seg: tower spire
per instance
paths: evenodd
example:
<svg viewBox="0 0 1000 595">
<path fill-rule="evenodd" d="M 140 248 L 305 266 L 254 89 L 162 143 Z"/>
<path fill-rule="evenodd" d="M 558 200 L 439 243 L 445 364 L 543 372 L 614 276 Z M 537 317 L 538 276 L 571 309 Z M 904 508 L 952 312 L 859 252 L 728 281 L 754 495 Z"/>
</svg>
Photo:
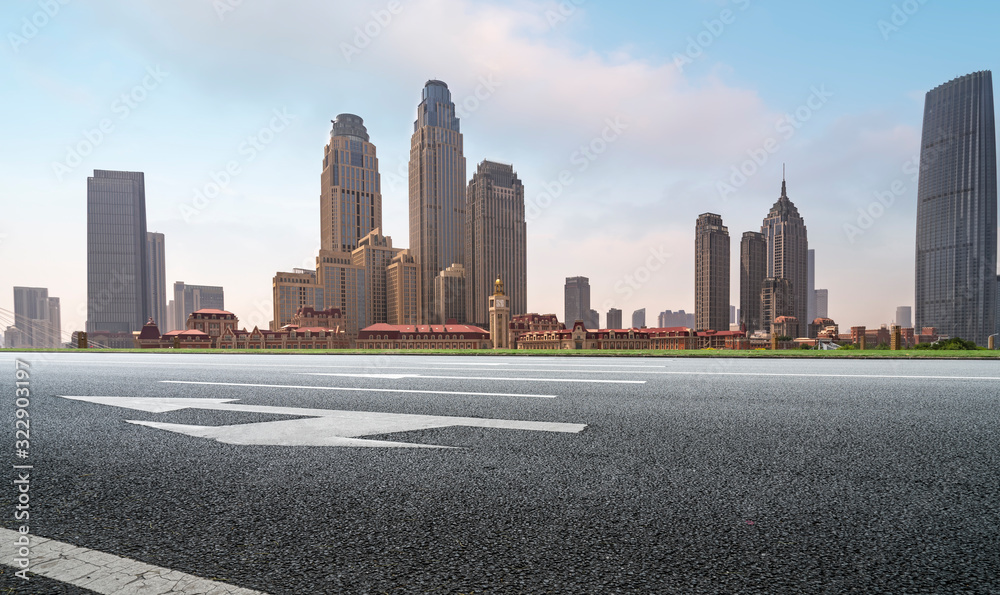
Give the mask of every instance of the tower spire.
<svg viewBox="0 0 1000 595">
<path fill-rule="evenodd" d="M 782 188 L 781 195 L 782 198 L 787 198 L 786 186 L 785 175 L 785 165 L 783 162 Z"/>
</svg>

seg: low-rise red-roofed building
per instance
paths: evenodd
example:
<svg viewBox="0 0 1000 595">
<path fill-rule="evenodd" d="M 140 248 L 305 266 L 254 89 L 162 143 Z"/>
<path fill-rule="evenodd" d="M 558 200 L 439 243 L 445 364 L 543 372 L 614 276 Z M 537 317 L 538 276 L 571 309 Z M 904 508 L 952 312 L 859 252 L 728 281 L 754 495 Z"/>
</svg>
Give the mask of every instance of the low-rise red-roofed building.
<svg viewBox="0 0 1000 595">
<path fill-rule="evenodd" d="M 436 350 L 459 349 L 492 349 L 489 332 L 477 326 L 456 324 L 450 319 L 446 325 L 401 325 L 379 324 L 372 325 L 360 331 L 356 343 L 357 349 L 398 349 L 419 350 L 432 349 Z"/>
</svg>

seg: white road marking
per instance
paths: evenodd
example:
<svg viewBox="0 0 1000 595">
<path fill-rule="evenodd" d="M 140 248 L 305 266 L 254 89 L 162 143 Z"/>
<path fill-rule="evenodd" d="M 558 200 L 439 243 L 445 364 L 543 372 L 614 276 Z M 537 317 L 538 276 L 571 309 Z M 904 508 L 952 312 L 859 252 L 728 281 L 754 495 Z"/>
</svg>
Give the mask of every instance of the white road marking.
<svg viewBox="0 0 1000 595">
<path fill-rule="evenodd" d="M 875 375 L 853 374 L 818 374 L 796 373 L 758 373 L 736 372 L 706 372 L 670 371 L 668 372 L 649 372 L 649 374 L 678 375 L 704 375 L 727 376 L 754 376 L 827 378 L 890 379 L 926 379 L 933 380 L 937 379 L 944 380 L 1000 380 L 1000 377 L 960 376 L 927 376 L 905 375 Z"/>
<path fill-rule="evenodd" d="M 58 363 L 73 363 L 87 365 L 112 365 L 131 364 L 154 365 L 193 366 L 248 367 L 302 367 L 325 368 L 347 368 L 354 369 L 372 367 L 394 369 L 427 369 L 429 366 L 392 366 L 379 364 L 335 365 L 300 364 L 232 363 L 192 362 L 156 362 L 136 360 L 104 361 L 99 362 L 82 360 L 58 360 Z M 465 369 L 457 366 L 490 366 L 494 367 L 517 366 L 559 366 L 575 368 L 589 368 L 593 367 L 612 368 L 657 369 L 667 367 L 660 365 L 605 364 L 548 363 L 526 362 L 480 363 L 466 362 L 447 362 L 440 368 L 447 369 Z"/>
<path fill-rule="evenodd" d="M 248 412 L 303 417 L 308 419 L 300 419 L 221 426 L 198 426 L 134 420 L 125 420 L 130 423 L 231 444 L 248 445 L 295 446 L 344 446 L 430 448 L 451 448 L 444 446 L 361 439 L 358 437 L 427 429 L 459 426 L 569 433 L 578 433 L 587 428 L 585 424 L 406 414 L 251 405 L 235 403 L 233 399 L 149 398 L 94 396 L 62 396 L 67 399 L 150 412 L 159 413 L 189 409 Z"/>
<path fill-rule="evenodd" d="M 357 388 L 317 386 L 282 385 L 239 383 L 161 380 L 160 383 L 218 386 L 251 387 L 320 390 L 357 392 L 375 392 L 440 395 L 475 396 L 542 398 L 556 398 L 556 395 L 491 393 L 444 391 L 401 389 Z"/>
<path fill-rule="evenodd" d="M 233 595 L 267 595 L 262 592 L 238 587 L 225 583 L 210 580 L 173 570 L 102 552 L 36 536 L 30 534 L 29 581 L 22 581 L 26 586 L 31 586 L 30 576 L 35 575 L 74 585 L 101 594 L 127 595 L 149 593 L 168 595 L 176 594 Z M 0 528 L 0 562 L 20 570 L 15 559 L 20 557 L 18 539 L 22 537 L 18 532 Z M 12 577 L 8 584 L 12 586 L 19 580 Z"/>
<path fill-rule="evenodd" d="M 516 377 L 473 377 L 451 376 L 441 376 L 414 374 L 379 374 L 357 373 L 298 373 L 302 375 L 360 378 L 397 380 L 404 379 L 440 379 L 463 380 L 510 381 L 541 382 L 588 383 L 646 384 L 646 380 L 615 380 L 581 379 L 538 378 Z"/>
</svg>

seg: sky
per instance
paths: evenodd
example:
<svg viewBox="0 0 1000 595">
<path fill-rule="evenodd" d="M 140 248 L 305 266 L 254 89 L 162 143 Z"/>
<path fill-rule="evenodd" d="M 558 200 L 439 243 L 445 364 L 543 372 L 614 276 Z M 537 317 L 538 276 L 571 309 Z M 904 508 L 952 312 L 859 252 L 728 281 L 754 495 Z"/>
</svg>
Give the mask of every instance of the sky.
<svg viewBox="0 0 1000 595">
<path fill-rule="evenodd" d="M 816 257 L 816 287 L 829 289 L 829 315 L 843 327 L 890 322 L 897 306 L 913 304 L 916 178 L 924 93 L 956 77 L 994 67 L 1000 48 L 995 31 L 1000 5 L 988 1 L 844 0 L 838 3 L 747 0 L 628 1 L 306 0 L 38 1 L 5 2 L 0 9 L 0 109 L 6 117 L 0 152 L 0 308 L 13 310 L 13 286 L 45 287 L 62 301 L 63 331 L 83 330 L 86 316 L 86 179 L 96 169 L 143 171 L 146 183 L 147 229 L 165 234 L 167 282 L 224 286 L 227 306 L 248 328 L 270 321 L 272 276 L 296 267 L 313 268 L 318 245 L 321 159 L 333 119 L 342 112 L 361 115 L 377 148 L 382 179 L 384 232 L 397 247 L 409 247 L 406 166 L 420 92 L 428 78 L 446 81 L 459 108 L 469 176 L 484 158 L 513 164 L 525 187 L 528 218 L 528 310 L 562 315 L 565 277 L 588 276 L 594 309 L 647 310 L 648 323 L 662 310 L 694 310 L 694 225 L 700 213 L 720 213 L 731 234 L 732 304 L 739 304 L 739 244 L 743 231 L 756 231 L 779 194 L 784 164 L 790 197 L 804 218 Z"/>
</svg>

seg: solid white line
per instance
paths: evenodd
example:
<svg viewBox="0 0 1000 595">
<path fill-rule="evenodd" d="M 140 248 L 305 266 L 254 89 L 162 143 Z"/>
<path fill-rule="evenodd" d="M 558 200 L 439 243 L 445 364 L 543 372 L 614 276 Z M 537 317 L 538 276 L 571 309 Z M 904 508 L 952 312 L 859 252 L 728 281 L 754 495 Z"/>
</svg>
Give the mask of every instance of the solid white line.
<svg viewBox="0 0 1000 595">
<path fill-rule="evenodd" d="M 358 392 L 375 392 L 443 395 L 472 396 L 513 397 L 538 398 L 556 398 L 556 395 L 517 394 L 443 391 L 395 389 L 360 388 L 317 386 L 278 385 L 264 384 L 233 383 L 186 381 L 161 380 L 160 383 L 219 386 L 277 388 Z"/>
<path fill-rule="evenodd" d="M 397 380 L 402 379 L 439 379 L 472 380 L 514 381 L 537 382 L 587 383 L 645 384 L 646 380 L 616 380 L 582 379 L 536 378 L 512 377 L 472 377 L 442 376 L 411 374 L 390 374 L 340 373 L 298 373 L 302 375 L 344 377 Z"/>
<path fill-rule="evenodd" d="M 683 375 L 753 376 L 796 377 L 825 378 L 851 378 L 874 379 L 921 379 L 962 380 L 1000 380 L 1000 377 L 981 377 L 933 376 L 889 375 L 836 374 L 778 373 L 757 373 L 735 372 L 702 372 L 670 371 L 668 372 L 650 372 L 650 374 Z"/>
<path fill-rule="evenodd" d="M 203 578 L 103 552 L 31 535 L 29 561 L 29 580 L 21 582 L 30 587 L 30 575 L 35 575 L 74 585 L 97 593 L 121 595 L 145 593 L 179 594 L 184 593 L 200 593 L 208 595 L 267 595 L 261 592 Z M 0 528 L 0 562 L 21 570 L 15 559 L 20 557 L 18 541 L 22 536 L 18 532 Z M 12 586 L 22 579 L 12 577 L 14 573 L 10 571 L 8 585 Z"/>
</svg>

